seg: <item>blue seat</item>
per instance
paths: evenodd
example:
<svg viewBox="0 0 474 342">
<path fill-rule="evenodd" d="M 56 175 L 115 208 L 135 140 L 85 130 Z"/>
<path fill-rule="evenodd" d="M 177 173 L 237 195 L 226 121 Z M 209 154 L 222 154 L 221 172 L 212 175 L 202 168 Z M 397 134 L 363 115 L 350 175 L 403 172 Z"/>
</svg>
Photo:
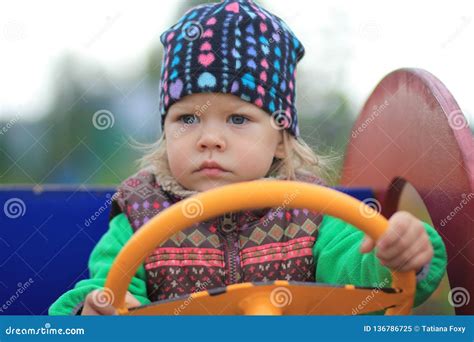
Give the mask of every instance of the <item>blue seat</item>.
<svg viewBox="0 0 474 342">
<path fill-rule="evenodd" d="M 92 250 L 108 227 L 110 204 L 110 198 L 115 191 L 112 187 L 90 187 L 83 189 L 61 186 L 50 186 L 40 189 L 34 189 L 30 187 L 0 187 L 0 203 L 2 207 L 0 226 L 0 315 L 47 315 L 49 306 L 63 293 L 71 289 L 80 280 L 88 277 L 87 261 Z M 337 187 L 337 189 L 361 200 L 374 197 L 372 191 L 366 188 L 347 188 Z"/>
</svg>

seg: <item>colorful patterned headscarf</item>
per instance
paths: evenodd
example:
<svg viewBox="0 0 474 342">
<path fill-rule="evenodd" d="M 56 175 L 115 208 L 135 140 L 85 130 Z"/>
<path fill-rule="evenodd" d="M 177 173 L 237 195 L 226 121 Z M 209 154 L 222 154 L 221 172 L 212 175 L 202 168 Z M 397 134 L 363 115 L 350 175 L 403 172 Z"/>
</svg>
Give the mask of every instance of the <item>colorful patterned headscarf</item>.
<svg viewBox="0 0 474 342">
<path fill-rule="evenodd" d="M 232 94 L 261 108 L 270 114 L 277 128 L 286 129 L 295 136 L 299 136 L 299 132 L 295 102 L 295 80 L 296 64 L 304 56 L 304 47 L 285 23 L 281 19 L 249 0 L 243 1 L 233 0 L 201 5 L 191 9 L 173 26 L 162 34 L 160 38 L 164 48 L 160 88 L 160 112 L 162 116 L 162 129 L 167 111 L 171 105 L 186 95 L 205 92 L 215 92 Z"/>
</svg>

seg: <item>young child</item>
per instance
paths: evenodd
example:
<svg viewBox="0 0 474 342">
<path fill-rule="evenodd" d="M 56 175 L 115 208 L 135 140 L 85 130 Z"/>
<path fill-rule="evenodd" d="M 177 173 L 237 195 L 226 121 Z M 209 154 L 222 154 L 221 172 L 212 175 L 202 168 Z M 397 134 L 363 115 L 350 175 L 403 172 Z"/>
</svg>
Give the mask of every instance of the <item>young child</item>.
<svg viewBox="0 0 474 342">
<path fill-rule="evenodd" d="M 115 257 L 135 232 L 154 216 L 175 203 L 194 194 L 227 184 L 266 178 L 301 181 L 324 185 L 324 163 L 300 137 L 295 104 L 295 66 L 304 54 L 304 47 L 282 20 L 251 1 L 226 1 L 195 7 L 186 13 L 179 22 L 161 35 L 164 51 L 161 81 L 160 105 L 163 133 L 151 152 L 142 159 L 143 169 L 123 182 L 117 191 L 110 215 L 110 227 L 92 252 L 89 263 L 90 278 L 77 283 L 75 287 L 61 296 L 49 309 L 50 315 L 107 315 L 116 313 L 103 289 L 108 272 Z M 417 271 L 416 306 L 425 301 L 437 287 L 445 271 L 446 253 L 442 240 L 433 227 L 419 220 L 407 212 L 397 212 L 390 218 L 388 230 L 376 245 L 358 229 L 336 218 L 304 209 L 269 208 L 230 213 L 194 225 L 175 235 L 154 250 L 139 268 L 130 285 L 126 301 L 130 307 L 241 282 L 283 280 L 386 287 L 390 285 L 390 270 Z"/>
</svg>

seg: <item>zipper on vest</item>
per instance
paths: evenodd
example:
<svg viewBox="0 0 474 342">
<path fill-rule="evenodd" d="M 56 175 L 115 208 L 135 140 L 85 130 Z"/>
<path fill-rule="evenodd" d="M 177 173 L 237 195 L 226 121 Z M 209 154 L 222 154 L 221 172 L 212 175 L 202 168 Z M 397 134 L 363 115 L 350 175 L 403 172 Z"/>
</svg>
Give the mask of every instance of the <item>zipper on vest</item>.
<svg viewBox="0 0 474 342">
<path fill-rule="evenodd" d="M 224 213 L 222 220 L 221 229 L 224 235 L 226 243 L 227 257 L 227 279 L 228 285 L 233 284 L 239 282 L 240 278 L 239 252 L 238 245 L 238 234 L 236 221 L 235 216 L 231 213 Z"/>
</svg>

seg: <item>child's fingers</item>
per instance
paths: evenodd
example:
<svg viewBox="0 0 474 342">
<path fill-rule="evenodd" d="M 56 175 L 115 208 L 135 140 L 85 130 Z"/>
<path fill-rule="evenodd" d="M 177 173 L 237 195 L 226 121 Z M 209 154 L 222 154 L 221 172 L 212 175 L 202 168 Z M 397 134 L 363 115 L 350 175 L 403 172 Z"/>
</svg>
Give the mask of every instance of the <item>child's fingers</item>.
<svg viewBox="0 0 474 342">
<path fill-rule="evenodd" d="M 392 226 L 389 226 L 389 229 L 382 235 L 378 241 L 377 240 L 376 247 L 379 249 L 388 249 L 393 246 L 398 244 L 399 240 L 402 238 L 403 234 L 398 227 L 394 229 Z"/>
<path fill-rule="evenodd" d="M 360 252 L 363 253 L 367 253 L 371 251 L 374 248 L 375 244 L 374 240 L 368 236 L 366 235 L 364 238 L 360 248 Z"/>
<path fill-rule="evenodd" d="M 84 306 L 82 311 L 82 315 L 115 315 L 117 314 L 115 309 L 112 305 L 112 298 L 110 294 L 103 290 L 97 289 L 88 294 L 85 300 Z M 126 306 L 130 308 L 133 307 L 139 306 L 142 304 L 128 291 L 127 291 L 125 300 Z"/>
<path fill-rule="evenodd" d="M 402 256 L 405 262 L 400 263 L 397 267 L 402 271 L 413 270 L 417 270 L 427 263 L 431 260 L 434 254 L 433 248 L 428 236 L 424 234 L 420 239 L 420 250 L 409 251 Z"/>
<path fill-rule="evenodd" d="M 377 243 L 376 247 L 384 249 L 395 244 L 404 236 L 406 231 L 408 231 L 408 227 L 413 223 L 413 217 L 409 212 L 399 211 L 392 215 L 388 221 L 389 222 L 389 226 L 385 234 L 381 237 Z"/>
<path fill-rule="evenodd" d="M 419 236 L 420 235 L 418 229 L 415 227 L 408 227 L 405 232 L 401 232 L 394 229 L 388 232 L 386 236 L 382 236 L 380 240 L 376 245 L 377 249 L 376 257 L 383 259 L 393 259 L 402 254 L 401 251 L 405 251 L 411 247 Z"/>
<path fill-rule="evenodd" d="M 419 254 L 415 257 L 411 259 L 410 260 L 407 264 L 403 265 L 400 269 L 401 272 L 403 272 L 411 270 L 418 270 L 430 262 L 433 256 L 433 252 L 428 249 Z"/>
<path fill-rule="evenodd" d="M 394 269 L 401 272 L 416 270 L 419 270 L 423 265 L 427 264 L 431 260 L 432 256 L 429 249 L 425 249 L 417 253 L 412 257 L 407 259 L 393 268 Z"/>
<path fill-rule="evenodd" d="M 127 290 L 125 301 L 128 308 L 132 307 L 136 307 L 141 305 L 141 303 L 128 291 Z"/>
<path fill-rule="evenodd" d="M 388 258 L 381 257 L 377 256 L 380 260 L 381 264 L 392 269 L 399 271 L 408 264 L 409 264 L 412 259 L 416 257 L 426 249 L 426 245 L 423 243 L 413 244 L 394 257 Z"/>
</svg>

